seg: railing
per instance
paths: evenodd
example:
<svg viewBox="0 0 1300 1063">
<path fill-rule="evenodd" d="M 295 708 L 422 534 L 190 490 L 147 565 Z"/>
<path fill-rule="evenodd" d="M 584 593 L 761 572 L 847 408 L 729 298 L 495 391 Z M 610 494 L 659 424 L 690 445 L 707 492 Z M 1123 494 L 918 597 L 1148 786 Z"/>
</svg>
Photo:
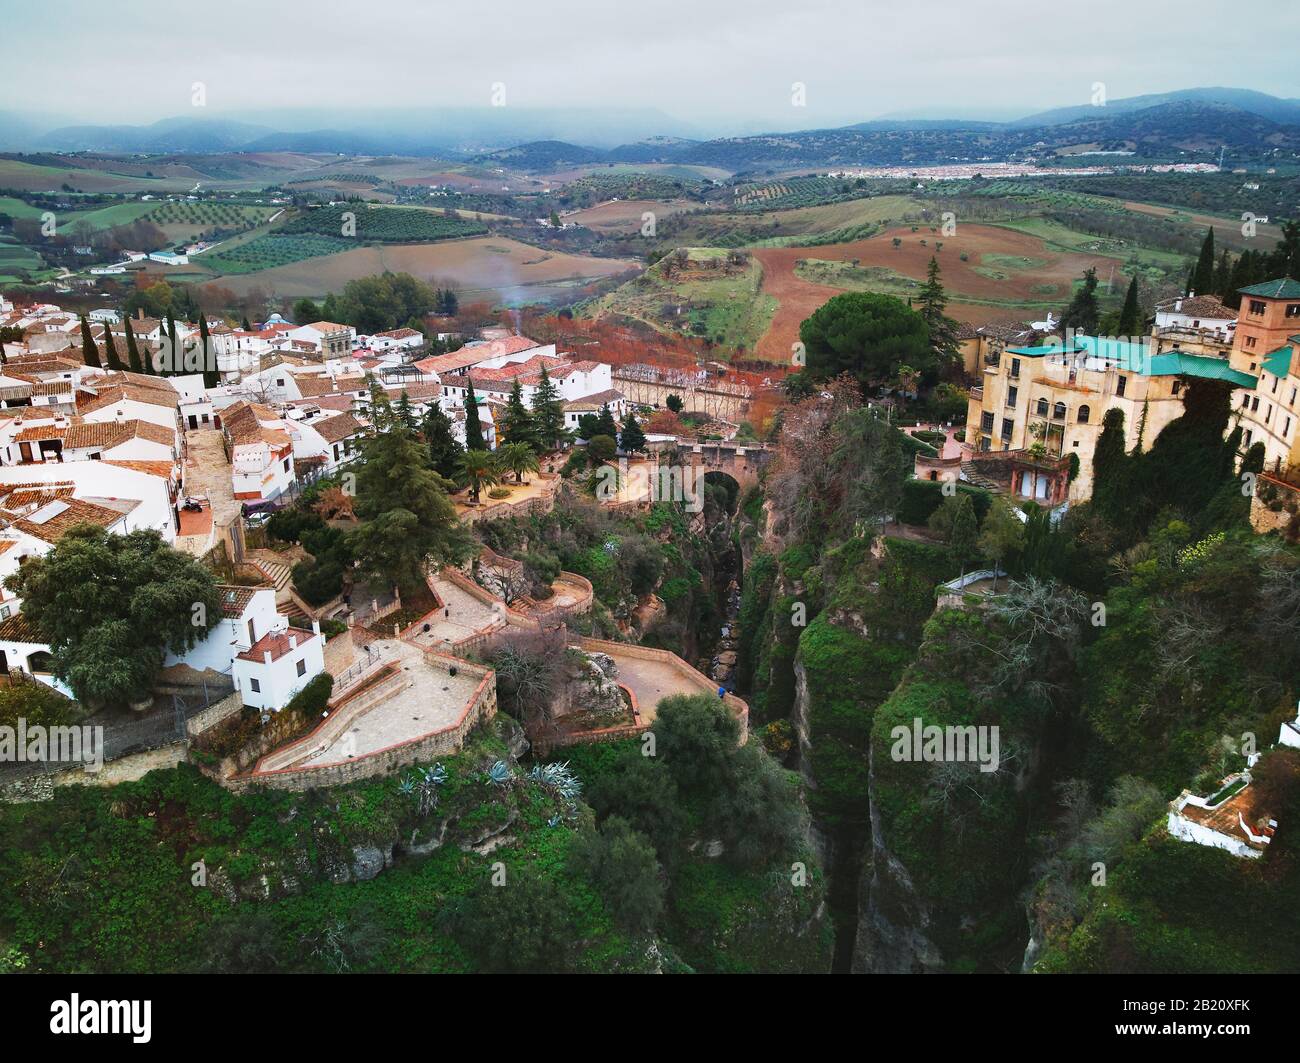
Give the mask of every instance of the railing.
<svg viewBox="0 0 1300 1063">
<path fill-rule="evenodd" d="M 334 678 L 330 701 L 335 701 L 342 692 L 349 690 L 358 685 L 365 679 L 377 672 L 389 663 L 382 653 L 367 644 L 367 655 Z"/>
</svg>

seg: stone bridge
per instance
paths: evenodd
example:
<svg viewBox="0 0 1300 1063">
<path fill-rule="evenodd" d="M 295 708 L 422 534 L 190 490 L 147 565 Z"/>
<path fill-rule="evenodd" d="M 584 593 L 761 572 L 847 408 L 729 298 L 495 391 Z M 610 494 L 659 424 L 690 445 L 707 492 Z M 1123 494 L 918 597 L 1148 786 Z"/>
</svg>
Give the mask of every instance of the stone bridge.
<svg viewBox="0 0 1300 1063">
<path fill-rule="evenodd" d="M 761 471 L 773 457 L 774 451 L 766 444 L 729 441 L 700 441 L 680 440 L 678 446 L 679 453 L 684 457 L 688 457 L 692 467 L 707 472 L 714 471 L 726 473 L 736 480 L 742 490 L 757 483 Z"/>
</svg>

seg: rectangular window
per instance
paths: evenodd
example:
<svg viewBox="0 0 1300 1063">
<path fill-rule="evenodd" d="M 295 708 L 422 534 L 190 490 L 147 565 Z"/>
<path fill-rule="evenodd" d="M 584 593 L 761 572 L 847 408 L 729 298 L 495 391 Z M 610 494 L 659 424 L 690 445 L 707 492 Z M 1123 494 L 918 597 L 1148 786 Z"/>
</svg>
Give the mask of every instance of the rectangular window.
<svg viewBox="0 0 1300 1063">
<path fill-rule="evenodd" d="M 1046 398 L 1040 398 L 1037 401 L 1036 410 L 1037 416 L 1047 416 L 1048 412 L 1048 402 Z"/>
<path fill-rule="evenodd" d="M 1249 312 L 1253 315 L 1260 316 L 1264 315 L 1267 309 L 1267 305 L 1264 301 L 1253 299 L 1249 301 Z"/>
<path fill-rule="evenodd" d="M 1013 408 L 1017 405 L 1018 397 L 1018 390 L 1014 385 L 1008 388 L 1006 401 L 1006 405 Z"/>
<path fill-rule="evenodd" d="M 982 412 L 981 417 L 981 431 L 991 433 L 994 427 L 994 414 L 991 412 Z"/>
<path fill-rule="evenodd" d="M 1252 412 L 1257 412 L 1259 405 L 1259 398 L 1255 396 L 1252 400 L 1251 408 Z"/>
<path fill-rule="evenodd" d="M 1012 358 L 1010 374 L 1012 378 L 1017 378 L 1020 376 L 1020 358 Z"/>
<path fill-rule="evenodd" d="M 296 672 L 298 676 L 304 676 L 306 669 L 306 665 L 305 660 L 301 660 L 297 663 Z"/>
<path fill-rule="evenodd" d="M 1295 304 L 1287 304 L 1285 312 L 1285 317 L 1290 319 L 1300 317 L 1300 303 Z"/>
<path fill-rule="evenodd" d="M 1249 404 L 1251 397 L 1248 392 L 1243 392 L 1242 401 L 1242 406 L 1246 408 Z"/>
<path fill-rule="evenodd" d="M 1009 442 L 1012 436 L 1014 425 L 1014 420 L 1005 418 L 1001 421 L 1001 437 L 1003 442 Z"/>
<path fill-rule="evenodd" d="M 1291 418 L 1287 417 L 1285 423 L 1283 433 L 1284 437 L 1289 436 L 1290 429 L 1291 425 Z"/>
<path fill-rule="evenodd" d="M 1275 377 L 1273 380 L 1271 391 L 1271 394 L 1276 394 L 1278 384 L 1279 380 Z"/>
<path fill-rule="evenodd" d="M 1256 343 L 1256 337 L 1252 336 L 1247 336 L 1245 339 L 1245 348 L 1251 348 L 1255 347 Z"/>
<path fill-rule="evenodd" d="M 283 462 L 283 470 L 287 473 L 290 469 L 290 459 L 286 458 Z"/>
<path fill-rule="evenodd" d="M 254 678 L 250 678 L 250 685 L 251 691 L 255 693 L 260 692 L 260 681 Z"/>
<path fill-rule="evenodd" d="M 1126 392 L 1126 388 L 1127 378 L 1123 376 L 1118 377 L 1116 393 L 1118 397 L 1123 397 Z"/>
</svg>

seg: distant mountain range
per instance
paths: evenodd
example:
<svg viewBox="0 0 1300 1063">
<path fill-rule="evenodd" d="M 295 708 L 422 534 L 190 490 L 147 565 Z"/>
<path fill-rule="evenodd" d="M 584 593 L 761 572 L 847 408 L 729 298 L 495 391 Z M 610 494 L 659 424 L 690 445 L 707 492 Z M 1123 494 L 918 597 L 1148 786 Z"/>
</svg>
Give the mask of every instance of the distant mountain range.
<svg viewBox="0 0 1300 1063">
<path fill-rule="evenodd" d="M 1008 158 L 1050 150 L 1129 150 L 1146 157 L 1213 156 L 1223 147 L 1237 160 L 1300 152 L 1300 101 L 1235 88 L 1197 88 L 1050 110 L 1005 122 L 952 119 L 881 119 L 839 128 L 708 139 L 697 138 L 679 122 L 653 110 L 533 110 L 518 108 L 328 112 L 272 112 L 228 118 L 169 118 L 146 126 L 68 125 L 44 129 L 34 117 L 0 111 L 0 150 L 162 154 L 287 151 L 313 153 L 427 155 L 476 160 L 530 171 L 606 163 L 667 163 L 714 166 L 732 171 L 771 167 L 913 164 Z"/>
</svg>

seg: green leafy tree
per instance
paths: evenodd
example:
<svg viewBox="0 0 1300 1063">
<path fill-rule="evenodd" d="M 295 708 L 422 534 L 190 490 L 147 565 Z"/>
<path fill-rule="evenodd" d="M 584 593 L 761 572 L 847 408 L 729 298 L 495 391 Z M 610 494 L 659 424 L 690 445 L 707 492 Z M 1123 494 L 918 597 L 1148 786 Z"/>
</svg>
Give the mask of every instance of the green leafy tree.
<svg viewBox="0 0 1300 1063">
<path fill-rule="evenodd" d="M 483 973 L 563 973 L 571 970 L 575 933 L 567 900 L 551 877 L 525 864 L 510 871 L 506 886 L 497 886 L 486 873 L 467 897 L 443 916 L 450 934 Z"/>
<path fill-rule="evenodd" d="M 806 371 L 812 381 L 819 382 L 834 378 L 843 373 L 851 375 L 865 392 L 896 379 L 900 364 L 913 366 L 924 375 L 932 374 L 938 364 L 927 325 L 921 315 L 895 297 L 870 293 L 846 293 L 831 298 L 801 324 L 800 335 L 806 351 Z"/>
<path fill-rule="evenodd" d="M 222 619 L 217 588 L 211 573 L 193 558 L 166 545 L 157 531 L 141 530 L 114 536 L 97 526 L 81 525 L 69 529 L 49 553 L 30 560 L 6 580 L 5 586 L 23 599 L 23 616 L 52 650 L 54 673 L 70 687 L 78 699 L 94 707 L 124 705 L 149 695 L 168 651 L 182 655 Z"/>
<path fill-rule="evenodd" d="M 292 309 L 293 319 L 299 325 L 307 324 L 322 320 L 321 308 L 312 299 L 304 297 L 295 302 Z"/>
<path fill-rule="evenodd" d="M 980 551 L 994 563 L 994 592 L 997 587 L 998 571 L 1008 565 L 1021 548 L 1024 540 L 1025 527 L 1006 502 L 995 502 L 986 516 L 978 541 Z"/>
<path fill-rule="evenodd" d="M 615 815 L 607 818 L 596 828 L 581 832 L 571 839 L 568 857 L 571 869 L 595 886 L 619 924 L 631 931 L 645 933 L 652 931 L 664 909 L 664 887 L 654 846 L 644 835 L 635 830 L 627 820 Z"/>
<path fill-rule="evenodd" d="M 665 400 L 665 404 L 670 411 L 676 414 L 680 414 L 684 407 L 684 401 L 680 395 L 673 393 L 667 396 Z"/>
</svg>

